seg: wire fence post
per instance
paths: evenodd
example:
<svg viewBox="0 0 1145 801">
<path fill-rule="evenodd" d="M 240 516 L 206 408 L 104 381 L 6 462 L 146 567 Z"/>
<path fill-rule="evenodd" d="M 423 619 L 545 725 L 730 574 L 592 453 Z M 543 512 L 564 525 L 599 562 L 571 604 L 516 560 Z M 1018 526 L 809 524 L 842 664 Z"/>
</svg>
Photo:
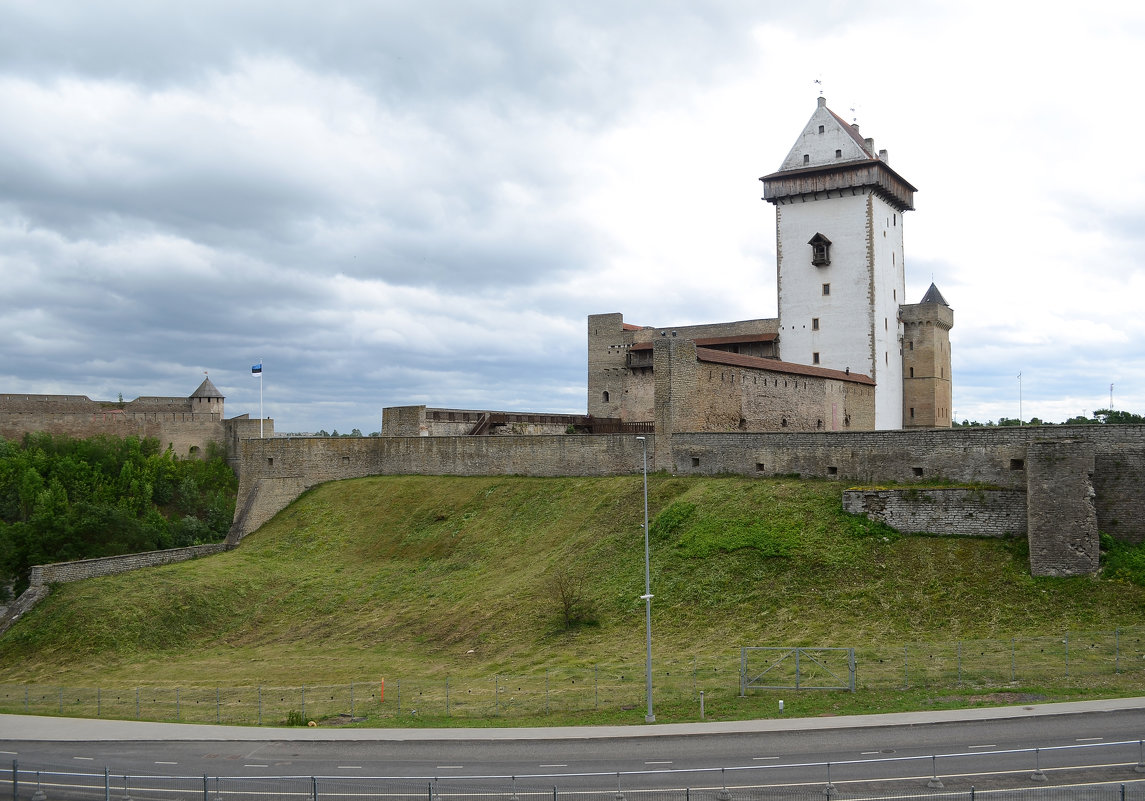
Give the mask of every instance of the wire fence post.
<svg viewBox="0 0 1145 801">
<path fill-rule="evenodd" d="M 138 720 L 140 717 L 140 691 L 137 686 L 135 696 L 136 694 L 136 716 Z"/>
<path fill-rule="evenodd" d="M 1120 673 L 1120 660 L 1119 637 L 1119 629 L 1115 629 L 1114 633 L 1115 637 L 1115 673 Z"/>
<path fill-rule="evenodd" d="M 12 801 L 17 801 L 18 797 L 19 778 L 18 769 L 18 759 L 12 759 Z"/>
<path fill-rule="evenodd" d="M 1012 683 L 1015 680 L 1016 638 L 1011 637 L 1011 675 L 1010 679 Z"/>
<path fill-rule="evenodd" d="M 318 801 L 318 785 L 316 777 L 312 776 L 311 778 L 312 786 L 312 801 Z"/>
<path fill-rule="evenodd" d="M 181 721 L 181 707 L 180 688 L 176 688 L 175 695 L 176 699 L 176 703 L 177 721 Z"/>
<path fill-rule="evenodd" d="M 550 670 L 546 668 L 545 675 L 545 711 L 547 715 L 550 711 L 549 684 L 550 674 Z"/>
<path fill-rule="evenodd" d="M 204 772 L 203 777 L 203 801 L 209 801 L 209 787 L 208 776 Z"/>
<path fill-rule="evenodd" d="M 306 715 L 305 706 L 305 684 L 301 688 L 301 715 L 303 719 L 303 722 L 305 722 Z"/>
<path fill-rule="evenodd" d="M 97 718 L 101 716 L 101 689 L 97 687 Z"/>
<path fill-rule="evenodd" d="M 445 711 L 446 717 L 450 717 L 450 686 L 448 674 L 445 679 Z"/>
<path fill-rule="evenodd" d="M 104 792 L 104 797 L 105 801 L 110 801 L 110 773 L 109 768 L 105 765 L 104 774 L 105 781 Z"/>
<path fill-rule="evenodd" d="M 960 686 L 962 683 L 962 645 L 961 641 L 957 641 L 957 681 Z"/>
<path fill-rule="evenodd" d="M 350 711 L 351 719 L 355 718 L 354 693 L 354 684 L 355 683 L 351 682 L 350 687 Z"/>
<path fill-rule="evenodd" d="M 904 645 L 904 688 L 909 688 L 909 645 Z"/>
<path fill-rule="evenodd" d="M 217 686 L 216 691 L 216 722 L 217 724 L 221 722 L 221 697 L 220 690 Z"/>
</svg>

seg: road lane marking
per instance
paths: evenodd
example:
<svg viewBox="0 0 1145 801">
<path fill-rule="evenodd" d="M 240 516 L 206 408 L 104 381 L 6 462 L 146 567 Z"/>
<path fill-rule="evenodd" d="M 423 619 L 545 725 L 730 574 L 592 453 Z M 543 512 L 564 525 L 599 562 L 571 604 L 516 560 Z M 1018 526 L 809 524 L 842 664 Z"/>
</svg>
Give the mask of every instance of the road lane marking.
<svg viewBox="0 0 1145 801">
<path fill-rule="evenodd" d="M 95 759 L 91 757 L 74 756 L 73 759 L 77 760 L 92 761 Z"/>
<path fill-rule="evenodd" d="M 650 765 L 669 765 L 673 764 L 672 761 L 647 761 L 643 764 Z"/>
<path fill-rule="evenodd" d="M 435 768 L 439 770 L 444 769 L 462 769 L 465 767 L 462 765 L 440 765 Z"/>
<path fill-rule="evenodd" d="M 0 750 L 0 754 L 11 755 L 17 755 L 18 753 L 19 752 L 1 751 Z"/>
<path fill-rule="evenodd" d="M 566 764 L 542 764 L 537 767 L 542 768 L 564 768 L 569 766 Z"/>
<path fill-rule="evenodd" d="M 995 748 L 998 746 L 995 744 L 981 744 L 977 745 L 969 745 L 968 748 L 975 749 L 980 749 Z"/>
<path fill-rule="evenodd" d="M 336 769 L 350 769 L 359 770 L 363 768 L 357 765 L 339 765 Z"/>
<path fill-rule="evenodd" d="M 861 752 L 860 755 L 877 755 L 881 753 L 880 751 L 868 751 L 864 752 Z"/>
<path fill-rule="evenodd" d="M 1083 742 L 1100 741 L 1104 739 L 1103 737 L 1088 737 L 1084 738 L 1076 738 L 1075 741 L 1078 742 Z"/>
<path fill-rule="evenodd" d="M 178 763 L 174 761 L 157 761 L 153 763 L 159 765 L 177 765 Z"/>
<path fill-rule="evenodd" d="M 270 767 L 266 764 L 245 764 L 244 767 L 247 768 L 265 768 Z"/>
<path fill-rule="evenodd" d="M 780 757 L 777 756 L 764 756 L 760 757 L 753 757 L 753 761 L 776 760 Z"/>
</svg>

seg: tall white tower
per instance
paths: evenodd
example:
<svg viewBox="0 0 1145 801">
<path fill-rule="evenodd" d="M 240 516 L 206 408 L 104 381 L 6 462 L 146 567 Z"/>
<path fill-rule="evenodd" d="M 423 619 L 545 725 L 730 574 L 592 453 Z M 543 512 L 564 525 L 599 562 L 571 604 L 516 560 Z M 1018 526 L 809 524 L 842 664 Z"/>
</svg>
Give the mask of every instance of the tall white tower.
<svg viewBox="0 0 1145 801">
<path fill-rule="evenodd" d="M 903 213 L 913 209 L 914 188 L 888 166 L 886 150 L 875 152 L 874 140 L 861 138 L 858 126 L 847 123 L 827 107 L 823 97 L 779 171 L 763 177 L 764 199 L 776 206 L 778 299 L 780 356 L 785 361 L 865 374 L 875 380 L 875 424 L 877 429 L 899 429 L 903 421 L 902 328 L 898 306 L 904 302 Z"/>
</svg>

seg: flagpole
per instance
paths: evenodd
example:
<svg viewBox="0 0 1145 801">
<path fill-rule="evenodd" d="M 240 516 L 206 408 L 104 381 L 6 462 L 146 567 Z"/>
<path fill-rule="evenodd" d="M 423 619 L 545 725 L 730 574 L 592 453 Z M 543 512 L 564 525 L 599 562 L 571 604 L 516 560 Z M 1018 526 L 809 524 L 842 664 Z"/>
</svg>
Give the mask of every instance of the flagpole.
<svg viewBox="0 0 1145 801">
<path fill-rule="evenodd" d="M 264 423 L 263 404 L 263 375 L 261 367 L 262 363 L 261 356 L 259 360 L 260 369 L 259 373 L 260 387 L 260 439 L 263 438 L 263 427 Z"/>
</svg>

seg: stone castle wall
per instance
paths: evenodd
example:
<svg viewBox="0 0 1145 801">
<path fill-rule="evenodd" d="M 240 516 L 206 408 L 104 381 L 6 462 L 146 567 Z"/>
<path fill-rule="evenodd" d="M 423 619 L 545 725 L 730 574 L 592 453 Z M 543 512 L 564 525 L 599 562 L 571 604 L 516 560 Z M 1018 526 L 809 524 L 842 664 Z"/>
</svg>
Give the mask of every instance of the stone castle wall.
<svg viewBox="0 0 1145 801">
<path fill-rule="evenodd" d="M 846 511 L 881 521 L 900 532 L 988 537 L 1025 536 L 1027 529 L 1027 498 L 1025 492 L 1016 490 L 990 490 L 928 487 L 919 489 L 856 489 L 843 491 L 843 506 Z"/>
<path fill-rule="evenodd" d="M 985 484 L 995 488 L 1026 493 L 1028 480 L 1028 449 L 1038 442 L 1061 442 L 1068 451 L 1072 441 L 1090 446 L 1093 452 L 1092 480 L 1096 527 L 1130 543 L 1145 540 L 1145 508 L 1139 488 L 1145 484 L 1145 426 L 1058 426 L 932 430 L 805 433 L 708 432 L 646 435 L 651 466 L 678 474 L 797 475 L 867 484 L 946 481 Z M 230 541 L 236 542 L 265 522 L 307 488 L 329 480 L 384 474 L 483 475 L 512 474 L 541 476 L 635 474 L 641 470 L 642 443 L 632 434 L 517 437 L 423 437 L 244 440 L 238 504 Z M 1062 476 L 1062 486 L 1071 492 L 1081 487 L 1077 463 Z"/>
</svg>

